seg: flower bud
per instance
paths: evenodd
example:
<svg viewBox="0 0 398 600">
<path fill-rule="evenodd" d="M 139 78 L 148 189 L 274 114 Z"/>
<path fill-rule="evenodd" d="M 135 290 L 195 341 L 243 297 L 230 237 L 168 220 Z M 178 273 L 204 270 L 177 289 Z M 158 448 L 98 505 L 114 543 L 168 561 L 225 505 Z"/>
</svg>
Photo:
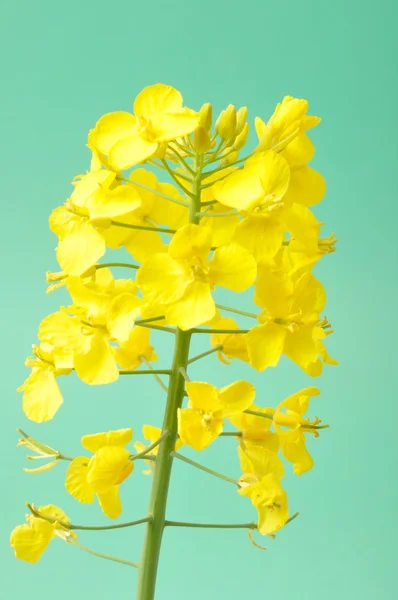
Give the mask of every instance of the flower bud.
<svg viewBox="0 0 398 600">
<path fill-rule="evenodd" d="M 212 105 L 209 103 L 204 103 L 199 112 L 199 127 L 203 127 L 206 131 L 210 131 L 212 124 Z"/>
<path fill-rule="evenodd" d="M 229 105 L 226 109 L 221 112 L 216 122 L 215 127 L 216 132 L 221 138 L 225 140 L 229 140 L 235 136 L 236 128 L 236 109 L 234 105 Z"/>
<path fill-rule="evenodd" d="M 193 145 L 196 151 L 200 154 L 204 153 L 212 147 L 212 142 L 208 132 L 203 126 L 200 126 L 195 129 L 193 137 Z"/>
<path fill-rule="evenodd" d="M 246 122 L 244 125 L 242 130 L 237 136 L 234 143 L 234 149 L 238 151 L 239 150 L 246 144 L 248 138 L 249 130 L 249 124 Z"/>
<path fill-rule="evenodd" d="M 236 117 L 237 121 L 236 124 L 236 128 L 235 135 L 238 136 L 242 131 L 246 123 L 248 114 L 248 108 L 246 107 L 241 107 L 237 112 Z"/>
<path fill-rule="evenodd" d="M 221 157 L 220 161 L 223 166 L 232 164 L 233 163 L 237 160 L 239 155 L 238 151 L 234 151 L 230 153 L 230 147 L 225 150 L 226 157 L 224 159 L 221 155 Z"/>
</svg>

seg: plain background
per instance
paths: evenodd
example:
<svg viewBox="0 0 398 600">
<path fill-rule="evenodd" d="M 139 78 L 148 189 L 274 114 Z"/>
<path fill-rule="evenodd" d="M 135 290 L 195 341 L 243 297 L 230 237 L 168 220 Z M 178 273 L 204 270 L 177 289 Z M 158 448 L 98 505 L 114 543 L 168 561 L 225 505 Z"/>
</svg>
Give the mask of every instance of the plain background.
<svg viewBox="0 0 398 600">
<path fill-rule="evenodd" d="M 66 402 L 53 421 L 40 427 L 25 420 L 15 388 L 28 376 L 24 361 L 36 339 L 38 321 L 66 300 L 63 294 L 45 296 L 45 270 L 58 270 L 53 251 L 57 241 L 46 225 L 49 212 L 69 196 L 71 177 L 88 169 L 87 132 L 101 115 L 112 110 L 130 110 L 133 99 L 143 86 L 160 81 L 174 85 L 182 91 L 186 104 L 195 108 L 210 100 L 218 112 L 229 103 L 249 106 L 251 120 L 257 114 L 267 119 L 284 94 L 308 98 L 311 112 L 324 118 L 312 136 L 318 149 L 313 165 L 325 175 L 328 185 L 327 198 L 315 211 L 325 224 L 325 234 L 338 233 L 338 253 L 325 257 L 316 272 L 328 289 L 327 315 L 336 330 L 327 345 L 341 366 L 327 368 L 318 381 L 323 396 L 313 401 L 311 411 L 333 426 L 310 444 L 317 466 L 300 479 L 289 472 L 286 481 L 292 511 L 300 511 L 300 517 L 273 540 L 266 539 L 266 553 L 250 545 L 245 531 L 169 530 L 164 539 L 156 600 L 248 597 L 307 600 L 395 599 L 396 519 L 397 493 L 396 470 L 397 403 L 396 398 L 396 230 L 397 90 L 394 78 L 396 5 L 391 1 L 350 0 L 285 2 L 220 0 L 137 2 L 133 1 L 3 1 L 1 44 L 1 298 L 1 435 L 2 479 L 0 547 L 3 597 L 12 600 L 28 597 L 32 600 L 135 597 L 136 571 L 94 558 L 55 540 L 36 567 L 17 561 L 9 547 L 9 531 L 24 520 L 25 501 L 60 504 L 75 523 L 106 524 L 98 505 L 79 505 L 63 490 L 64 465 L 41 475 L 23 474 L 24 451 L 15 449 L 17 425 L 69 454 L 79 454 L 81 434 L 133 425 L 138 440 L 142 423 L 159 424 L 164 404 L 163 392 L 148 378 L 126 378 L 111 387 L 89 388 L 72 377 L 61 381 Z M 172 519 L 221 522 L 243 522 L 256 518 L 249 500 L 239 497 L 229 485 L 179 463 L 173 473 L 168 516 Z M 273 404 L 313 381 L 287 360 L 259 375 L 238 362 L 228 369 L 212 357 L 192 368 L 192 376 L 221 385 L 245 376 L 258 386 L 258 404 Z M 138 560 L 143 528 L 106 533 L 81 533 L 80 541 L 99 550 Z M 143 516 L 151 484 L 139 467 L 122 489 L 125 521 Z M 238 475 L 235 442 L 227 437 L 198 459 L 232 476 Z M 168 365 L 170 341 L 154 336 L 163 367 Z"/>
</svg>

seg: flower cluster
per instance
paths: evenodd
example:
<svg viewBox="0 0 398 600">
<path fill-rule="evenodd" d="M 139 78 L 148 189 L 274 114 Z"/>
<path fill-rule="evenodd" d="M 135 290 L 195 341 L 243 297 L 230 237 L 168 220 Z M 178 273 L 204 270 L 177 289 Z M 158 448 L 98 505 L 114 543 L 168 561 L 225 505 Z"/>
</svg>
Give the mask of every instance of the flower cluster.
<svg viewBox="0 0 398 600">
<path fill-rule="evenodd" d="M 314 386 L 298 391 L 274 408 L 254 405 L 256 390 L 249 381 L 228 379 L 220 390 L 207 381 L 191 381 L 187 373 L 190 363 L 214 353 L 223 365 L 237 359 L 261 372 L 277 365 L 283 354 L 311 377 L 319 377 L 324 364 L 338 364 L 327 352 L 325 340 L 333 331 L 323 312 L 326 301 L 325 289 L 311 271 L 322 256 L 335 250 L 336 236 L 321 237 L 321 224 L 311 210 L 325 195 L 325 179 L 309 165 L 315 150 L 307 132 L 321 120 L 307 114 L 308 102 L 287 95 L 267 121 L 255 118 L 257 141 L 249 151 L 248 108 L 229 106 L 213 121 L 211 104 L 204 104 L 198 112 L 184 106 L 181 94 L 171 86 L 157 84 L 145 88 L 134 101 L 133 112 L 116 112 L 104 115 L 87 135 L 92 160 L 88 171 L 74 178 L 72 195 L 50 215 L 49 226 L 58 239 L 56 256 L 62 271 L 47 274 L 48 293 L 64 286 L 71 302 L 42 320 L 33 354 L 25 363 L 33 370 L 21 387 L 24 413 L 35 423 L 52 420 L 63 403 L 58 377 L 73 374 L 88 385 L 110 384 L 121 375 L 149 374 L 168 392 L 163 428 L 144 425 L 145 445 L 137 440 L 131 448 L 132 428 L 83 436 L 82 445 L 92 455 L 69 458 L 24 434 L 21 443 L 38 453 L 30 459 L 51 459 L 38 472 L 67 459 L 66 489 L 78 502 L 91 503 L 97 498 L 103 513 L 114 520 L 123 512 L 118 488 L 131 475 L 136 460 L 143 458 L 154 478 L 146 536 L 153 541 L 144 546 L 141 581 L 154 580 L 153 564 L 157 564 L 158 534 L 164 528 L 168 481 L 173 459 L 180 459 L 210 471 L 178 452 L 183 445 L 201 451 L 222 436 L 236 437 L 242 474 L 238 481 L 210 472 L 234 483 L 240 495 L 249 497 L 259 516 L 252 528 L 270 536 L 291 520 L 286 492 L 282 486 L 286 460 L 298 476 L 312 468 L 314 462 L 306 447 L 306 434 L 319 435 L 320 419 L 305 417 L 311 397 L 320 393 Z M 76 543 L 70 522 L 61 510 L 51 506 L 33 510 L 27 524 L 16 528 L 10 539 L 18 558 L 35 562 L 54 535 Z M 175 336 L 174 360 L 164 370 L 152 366 L 158 358 L 150 338 L 152 330 Z M 250 290 L 257 309 L 252 312 L 217 304 L 218 287 L 237 293 Z M 210 344 L 200 356 L 188 358 L 191 336 L 198 334 Z M 119 250 L 132 261 L 99 262 L 108 251 L 114 256 Z M 122 268 L 124 278 L 114 276 Z"/>
</svg>

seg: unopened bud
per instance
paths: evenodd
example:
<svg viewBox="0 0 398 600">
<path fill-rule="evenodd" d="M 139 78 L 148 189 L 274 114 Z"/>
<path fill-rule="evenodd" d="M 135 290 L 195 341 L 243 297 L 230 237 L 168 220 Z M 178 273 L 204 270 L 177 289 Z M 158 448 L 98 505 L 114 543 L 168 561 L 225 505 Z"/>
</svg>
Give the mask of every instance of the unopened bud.
<svg viewBox="0 0 398 600">
<path fill-rule="evenodd" d="M 246 143 L 248 138 L 249 132 L 249 124 L 246 122 L 243 127 L 242 131 L 238 134 L 235 140 L 234 145 L 235 150 L 239 151 Z"/>
<path fill-rule="evenodd" d="M 209 103 L 204 103 L 199 112 L 199 127 L 203 127 L 206 131 L 210 131 L 212 124 L 212 105 Z"/>
<path fill-rule="evenodd" d="M 241 107 L 237 112 L 236 117 L 237 121 L 236 122 L 236 128 L 235 135 L 239 135 L 242 131 L 246 123 L 248 114 L 248 108 L 246 107 Z"/>
<path fill-rule="evenodd" d="M 236 109 L 234 105 L 229 105 L 226 109 L 221 112 L 216 122 L 215 127 L 216 132 L 222 139 L 227 140 L 233 139 L 235 135 L 236 129 Z"/>
<path fill-rule="evenodd" d="M 194 132 L 193 141 L 193 145 L 196 151 L 200 154 L 204 153 L 211 148 L 212 142 L 208 132 L 204 127 L 200 126 L 201 127 L 196 128 Z"/>
</svg>

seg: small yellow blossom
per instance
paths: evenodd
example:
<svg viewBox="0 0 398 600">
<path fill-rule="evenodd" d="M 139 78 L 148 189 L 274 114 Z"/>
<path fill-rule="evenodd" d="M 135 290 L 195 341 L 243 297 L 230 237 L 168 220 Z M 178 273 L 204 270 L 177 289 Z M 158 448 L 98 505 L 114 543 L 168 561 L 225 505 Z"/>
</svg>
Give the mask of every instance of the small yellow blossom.
<svg viewBox="0 0 398 600">
<path fill-rule="evenodd" d="M 219 360 L 225 364 L 230 364 L 232 359 L 236 358 L 249 363 L 249 358 L 244 334 L 237 334 L 229 333 L 225 334 L 221 333 L 214 333 L 210 335 L 211 345 L 213 348 L 221 346 L 217 353 Z M 218 314 L 209 324 L 215 329 L 239 329 L 238 325 L 234 319 L 226 317 L 221 317 Z"/>
<path fill-rule="evenodd" d="M 68 529 L 69 520 L 65 513 L 59 508 L 53 505 L 38 508 L 37 513 L 43 516 L 44 518 L 37 517 L 30 514 L 26 518 L 28 523 L 16 527 L 12 532 L 10 538 L 10 543 L 18 559 L 31 563 L 36 563 L 39 559 L 53 538 L 58 537 L 67 542 L 69 538 L 76 539 L 76 534 Z"/>
<path fill-rule="evenodd" d="M 162 433 L 161 428 L 149 425 L 143 425 L 142 430 L 143 436 L 150 444 L 146 445 L 140 442 L 135 442 L 134 445 L 135 450 L 139 453 L 144 452 L 149 445 L 155 443 L 160 437 Z M 148 468 L 142 472 L 146 475 L 149 475 L 153 473 L 154 462 L 151 460 L 144 460 L 148 466 Z M 178 451 L 183 445 L 182 439 L 177 439 L 175 445 L 175 451 Z M 153 456 L 157 456 L 160 446 L 158 445 L 149 452 Z"/>
<path fill-rule="evenodd" d="M 254 300 L 264 311 L 257 317 L 261 324 L 250 330 L 246 337 L 247 345 L 251 364 L 258 370 L 263 370 L 268 367 L 277 365 L 283 352 L 311 376 L 318 376 L 322 370 L 322 359 L 325 353 L 322 340 L 326 337 L 325 328 L 328 324 L 320 319 L 320 313 L 323 309 L 326 301 L 326 295 L 322 284 L 311 274 L 305 273 L 296 280 L 291 278 L 281 271 L 274 271 L 270 268 L 264 266 L 259 269 L 259 273 Z"/>
<path fill-rule="evenodd" d="M 137 282 L 143 293 L 145 302 L 164 306 L 167 321 L 171 324 L 187 330 L 210 320 L 215 314 L 216 308 L 211 292 L 216 284 L 237 291 L 242 291 L 252 284 L 256 275 L 256 264 L 253 257 L 248 251 L 237 244 L 231 244 L 217 249 L 209 262 L 208 257 L 211 247 L 211 230 L 201 226 L 189 224 L 184 226 L 175 234 L 168 247 L 168 253 L 155 254 L 145 260 L 137 273 Z"/>
<path fill-rule="evenodd" d="M 197 126 L 199 122 L 199 114 L 190 109 L 183 106 L 183 100 L 180 92 L 170 86 L 159 83 L 145 88 L 136 97 L 133 108 L 134 114 L 126 112 L 116 112 L 107 114 L 98 121 L 94 130 L 90 132 L 89 141 L 90 146 L 106 157 L 111 167 L 118 171 L 127 169 L 157 154 L 167 142 L 191 133 Z"/>
<path fill-rule="evenodd" d="M 252 404 L 255 394 L 255 388 L 248 381 L 239 380 L 219 390 L 211 384 L 203 382 L 186 382 L 186 389 L 189 399 L 188 409 L 178 409 L 178 433 L 183 443 L 192 447 L 199 452 L 207 447 L 223 431 L 223 418 L 242 412 Z"/>
<path fill-rule="evenodd" d="M 282 453 L 286 459 L 294 464 L 294 471 L 298 476 L 309 470 L 313 467 L 314 462 L 306 447 L 305 437 L 304 432 L 311 433 L 317 437 L 318 435 L 317 430 L 313 427 L 321 423 L 317 417 L 314 421 L 302 418 L 308 408 L 311 396 L 318 396 L 320 393 L 318 389 L 314 387 L 310 387 L 301 390 L 290 396 L 280 403 L 275 412 L 273 419 L 274 426 L 278 436 Z"/>
<path fill-rule="evenodd" d="M 159 359 L 150 343 L 150 329 L 142 327 L 136 327 L 130 332 L 128 340 L 125 342 L 121 343 L 119 347 L 115 349 L 115 357 L 117 362 L 123 369 L 130 370 L 136 369 L 144 362 L 151 362 Z"/>
<path fill-rule="evenodd" d="M 241 466 L 243 473 L 239 481 L 241 487 L 239 494 L 250 498 L 253 505 L 258 511 L 258 531 L 263 535 L 269 535 L 279 530 L 286 523 L 289 514 L 287 496 L 280 483 L 284 473 L 283 465 L 279 458 L 271 451 L 256 444 L 248 442 L 241 443 L 238 449 Z"/>
<path fill-rule="evenodd" d="M 84 448 L 95 454 L 90 458 L 82 456 L 74 458 L 67 470 L 65 485 L 69 493 L 79 501 L 83 503 L 92 503 L 96 495 L 104 514 L 111 518 L 117 518 L 122 513 L 122 508 L 119 493 L 119 485 L 133 472 L 134 464 L 130 459 L 130 453 L 125 447 L 132 439 L 132 429 L 122 429 L 114 431 L 84 436 L 81 441 Z"/>
<path fill-rule="evenodd" d="M 259 407 L 253 404 L 247 410 L 270 416 L 268 417 L 256 415 L 245 412 L 230 416 L 229 420 L 241 433 L 241 439 L 244 441 L 249 441 L 260 445 L 277 454 L 279 447 L 278 435 L 270 430 L 273 421 L 272 418 L 276 409 L 269 407 Z"/>
</svg>

